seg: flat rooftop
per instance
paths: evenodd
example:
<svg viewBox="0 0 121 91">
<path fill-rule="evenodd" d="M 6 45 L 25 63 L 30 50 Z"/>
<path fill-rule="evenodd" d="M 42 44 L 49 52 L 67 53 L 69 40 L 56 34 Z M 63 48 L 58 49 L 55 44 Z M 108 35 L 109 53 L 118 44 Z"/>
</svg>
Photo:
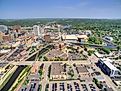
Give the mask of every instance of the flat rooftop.
<svg viewBox="0 0 121 91">
<path fill-rule="evenodd" d="M 64 59 L 68 58 L 67 57 L 66 53 L 63 52 L 58 49 L 54 49 L 50 51 L 46 56 L 50 59 L 57 57 L 59 57 Z"/>
<path fill-rule="evenodd" d="M 5 67 L 8 63 L 9 62 L 0 62 L 0 68 L 1 68 Z"/>
<path fill-rule="evenodd" d="M 79 65 L 76 66 L 78 72 L 81 73 L 83 73 L 88 72 L 87 68 L 83 66 Z"/>
<path fill-rule="evenodd" d="M 57 63 L 52 63 L 51 66 L 51 75 L 62 75 L 64 71 L 65 72 L 64 68 L 65 69 L 63 64 L 60 62 Z"/>
<path fill-rule="evenodd" d="M 110 69 L 114 70 L 118 70 L 113 64 L 108 61 L 104 61 L 105 65 L 109 67 Z"/>
</svg>

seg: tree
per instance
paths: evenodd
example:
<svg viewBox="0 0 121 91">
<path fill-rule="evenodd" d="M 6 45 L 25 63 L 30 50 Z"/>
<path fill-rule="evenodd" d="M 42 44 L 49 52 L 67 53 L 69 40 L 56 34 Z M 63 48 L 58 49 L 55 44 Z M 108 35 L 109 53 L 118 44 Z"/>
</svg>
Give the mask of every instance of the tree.
<svg viewBox="0 0 121 91">
<path fill-rule="evenodd" d="M 121 46 L 117 46 L 117 47 L 118 52 L 121 48 Z"/>
<path fill-rule="evenodd" d="M 42 70 L 40 68 L 39 73 L 40 77 L 42 74 Z"/>
<path fill-rule="evenodd" d="M 96 44 L 102 44 L 102 39 L 94 36 L 90 36 L 88 40 L 89 43 Z"/>
<path fill-rule="evenodd" d="M 73 72 L 72 68 L 69 68 L 68 76 L 69 74 L 72 78 L 74 75 L 74 70 Z M 70 67 L 71 67 L 71 66 L 70 65 Z"/>
<path fill-rule="evenodd" d="M 89 50 L 88 53 L 89 57 L 90 56 L 95 52 L 93 50 Z"/>
<path fill-rule="evenodd" d="M 43 58 L 45 59 L 42 61 L 48 61 L 48 59 L 45 55 Z"/>
<path fill-rule="evenodd" d="M 102 48 L 103 51 L 108 54 L 110 53 L 110 49 L 108 48 Z"/>
</svg>

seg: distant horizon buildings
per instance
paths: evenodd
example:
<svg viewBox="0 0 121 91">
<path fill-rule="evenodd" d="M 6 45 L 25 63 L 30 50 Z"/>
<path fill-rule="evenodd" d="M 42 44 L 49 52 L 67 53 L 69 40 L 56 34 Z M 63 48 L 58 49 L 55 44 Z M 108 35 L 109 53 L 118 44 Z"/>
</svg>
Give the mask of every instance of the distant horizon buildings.
<svg viewBox="0 0 121 91">
<path fill-rule="evenodd" d="M 8 33 L 8 27 L 5 25 L 0 25 L 0 32 L 7 33 Z"/>
<path fill-rule="evenodd" d="M 15 41 L 15 38 L 17 38 L 22 35 L 21 26 L 20 25 L 8 26 L 4 25 L 0 25 L 0 42 L 6 42 L 11 41 Z"/>
</svg>

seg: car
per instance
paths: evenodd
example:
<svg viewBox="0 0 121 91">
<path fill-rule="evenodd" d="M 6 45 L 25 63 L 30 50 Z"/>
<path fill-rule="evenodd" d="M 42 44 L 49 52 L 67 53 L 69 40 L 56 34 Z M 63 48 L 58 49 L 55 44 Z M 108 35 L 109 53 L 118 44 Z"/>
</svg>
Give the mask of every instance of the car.
<svg viewBox="0 0 121 91">
<path fill-rule="evenodd" d="M 40 91 L 41 85 L 39 83 L 37 91 Z"/>
<path fill-rule="evenodd" d="M 60 90 L 62 91 L 66 90 L 64 88 L 64 86 L 60 86 Z"/>
<path fill-rule="evenodd" d="M 34 79 L 34 81 L 39 81 L 39 79 Z"/>
<path fill-rule="evenodd" d="M 68 91 L 72 91 L 72 85 L 68 84 L 67 83 L 67 87 Z"/>
<path fill-rule="evenodd" d="M 36 84 L 37 83 L 34 83 L 33 88 L 35 88 Z"/>
<path fill-rule="evenodd" d="M 43 69 L 44 65 L 44 63 L 42 63 L 40 67 L 40 69 Z"/>
<path fill-rule="evenodd" d="M 53 83 L 52 85 L 52 89 L 56 88 L 55 87 Z"/>
<path fill-rule="evenodd" d="M 29 88 L 33 88 L 34 84 L 33 86 L 33 83 L 31 83 L 31 87 Z"/>
<path fill-rule="evenodd" d="M 28 89 L 26 88 L 23 90 L 26 91 Z"/>
<path fill-rule="evenodd" d="M 63 90 L 62 86 L 61 88 L 60 86 L 60 90 Z"/>
<path fill-rule="evenodd" d="M 30 88 L 30 90 L 28 91 L 34 91 L 34 88 Z"/>
<path fill-rule="evenodd" d="M 77 90 L 75 91 L 79 91 L 81 90 Z"/>
<path fill-rule="evenodd" d="M 31 79 L 31 81 L 34 81 L 34 79 Z"/>
<path fill-rule="evenodd" d="M 55 83 L 55 88 L 57 88 L 57 83 Z"/>
<path fill-rule="evenodd" d="M 76 85 L 76 82 L 74 82 L 74 85 Z"/>
</svg>

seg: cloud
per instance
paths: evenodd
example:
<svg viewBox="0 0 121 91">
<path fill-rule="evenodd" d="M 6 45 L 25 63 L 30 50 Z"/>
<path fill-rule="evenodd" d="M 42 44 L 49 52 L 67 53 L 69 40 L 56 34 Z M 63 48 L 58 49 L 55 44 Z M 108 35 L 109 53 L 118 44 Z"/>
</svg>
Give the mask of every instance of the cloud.
<svg viewBox="0 0 121 91">
<path fill-rule="evenodd" d="M 79 6 L 85 6 L 89 5 L 89 2 L 86 0 L 80 0 L 80 2 L 77 6 L 81 7 Z"/>
</svg>

